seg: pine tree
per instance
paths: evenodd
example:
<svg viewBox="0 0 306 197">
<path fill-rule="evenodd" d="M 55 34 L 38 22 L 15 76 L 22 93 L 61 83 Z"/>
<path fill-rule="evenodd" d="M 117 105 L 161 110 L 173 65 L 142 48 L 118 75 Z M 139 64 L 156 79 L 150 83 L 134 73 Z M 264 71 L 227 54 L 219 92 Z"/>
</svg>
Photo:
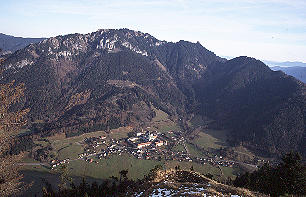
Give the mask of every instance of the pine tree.
<svg viewBox="0 0 306 197">
<path fill-rule="evenodd" d="M 306 166 L 301 161 L 301 156 L 297 153 L 291 152 L 285 155 L 284 155 L 280 164 L 275 166 L 271 166 L 268 164 L 263 165 L 262 167 L 255 171 L 251 173 L 246 172 L 246 173 L 242 175 L 237 177 L 234 182 L 234 186 L 248 188 L 252 190 L 257 191 L 268 194 L 272 196 L 292 195 L 305 196 L 306 194 Z"/>
<path fill-rule="evenodd" d="M 305 195 L 306 193 L 306 169 L 305 165 L 303 165 L 301 161 L 302 159 L 301 155 L 298 153 L 290 152 L 282 157 L 282 161 L 277 170 L 278 172 L 278 176 L 280 177 L 281 181 L 281 188 L 283 188 L 283 193 L 292 194 Z"/>
</svg>

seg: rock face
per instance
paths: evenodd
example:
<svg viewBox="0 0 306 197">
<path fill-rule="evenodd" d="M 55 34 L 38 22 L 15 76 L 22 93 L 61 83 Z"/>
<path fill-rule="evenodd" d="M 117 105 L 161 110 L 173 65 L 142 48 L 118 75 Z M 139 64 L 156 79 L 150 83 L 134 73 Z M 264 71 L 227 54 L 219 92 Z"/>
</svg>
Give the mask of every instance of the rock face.
<svg viewBox="0 0 306 197">
<path fill-rule="evenodd" d="M 8 56 L 4 64 L 5 72 L 1 81 L 6 82 L 14 79 L 18 83 L 25 83 L 26 89 L 24 102 L 20 105 L 14 107 L 26 107 L 31 109 L 29 116 L 32 128 L 47 135 L 53 132 L 64 132 L 68 134 L 85 132 L 101 129 L 109 129 L 127 125 L 139 125 L 155 116 L 153 107 L 163 110 L 174 119 L 178 118 L 185 120 L 188 114 L 200 113 L 216 120 L 217 125 L 230 129 L 239 142 L 247 143 L 257 148 L 264 144 L 269 147 L 270 153 L 275 153 L 292 148 L 302 150 L 305 139 L 305 84 L 294 79 L 280 72 L 273 72 L 265 64 L 252 58 L 242 57 L 227 61 L 204 48 L 201 44 L 182 41 L 175 43 L 158 40 L 150 35 L 145 33 L 126 29 L 114 30 L 106 30 L 102 29 L 89 34 L 73 34 L 51 38 L 30 45 Z M 290 143 L 285 139 L 291 139 Z"/>
</svg>

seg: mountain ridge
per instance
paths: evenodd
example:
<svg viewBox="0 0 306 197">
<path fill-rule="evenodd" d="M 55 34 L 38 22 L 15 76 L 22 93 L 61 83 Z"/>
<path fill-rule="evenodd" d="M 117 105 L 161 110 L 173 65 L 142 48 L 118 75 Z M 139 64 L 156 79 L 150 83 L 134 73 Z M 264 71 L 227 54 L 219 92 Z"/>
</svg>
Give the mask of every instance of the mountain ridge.
<svg viewBox="0 0 306 197">
<path fill-rule="evenodd" d="M 275 66 L 270 68 L 275 71 L 283 71 L 283 72 L 296 78 L 304 83 L 306 83 L 306 67 L 292 66 L 294 67 L 285 67 Z"/>
<path fill-rule="evenodd" d="M 31 108 L 29 115 L 32 129 L 38 132 L 47 131 L 48 135 L 56 132 L 75 133 L 92 131 L 98 129 L 104 130 L 128 125 L 139 126 L 154 117 L 153 107 L 163 110 L 175 120 L 187 120 L 190 114 L 195 114 L 199 113 L 215 119 L 217 124 L 232 130 L 233 139 L 238 136 L 236 143 L 243 142 L 264 152 L 268 146 L 269 153 L 278 154 L 282 151 L 292 148 L 302 150 L 305 139 L 305 84 L 294 79 L 280 72 L 273 72 L 262 62 L 253 58 L 240 57 L 227 61 L 208 50 L 199 43 L 192 43 L 187 41 L 171 42 L 161 41 L 146 33 L 125 29 L 115 29 L 109 30 L 101 29 L 87 34 L 72 34 L 50 38 L 28 46 L 8 56 L 4 65 L 6 69 L 2 82 L 6 82 L 14 78 L 17 83 L 25 83 L 26 89 L 26 98 L 21 107 Z M 280 112 L 287 109 L 288 114 L 296 114 L 297 122 L 293 123 L 293 119 Z M 292 144 L 280 143 L 286 136 L 293 140 Z M 268 145 L 260 148 L 262 139 L 267 139 Z M 275 121 L 283 122 L 278 130 Z M 257 114 L 262 114 L 265 118 L 260 118 Z M 37 120 L 45 124 L 36 124 Z M 271 135 L 272 130 L 277 137 Z"/>
<path fill-rule="evenodd" d="M 0 49 L 1 49 L 4 51 L 0 52 L 0 56 L 2 52 L 2 54 L 12 53 L 18 50 L 23 48 L 32 43 L 36 43 L 41 41 L 45 39 L 46 38 L 29 38 L 17 37 L 0 33 Z"/>
<path fill-rule="evenodd" d="M 205 115 L 210 114 L 218 120 L 218 124 L 224 124 L 226 128 L 233 128 L 235 138 L 240 139 L 239 143 L 244 141 L 246 146 L 256 149 L 262 149 L 261 153 L 270 148 L 269 152 L 286 152 L 286 150 L 297 149 L 298 139 L 303 140 L 303 133 L 305 133 L 305 98 L 303 95 L 305 92 L 305 84 L 281 72 L 274 72 L 261 62 L 252 58 L 241 57 L 233 59 L 226 62 L 224 67 L 228 67 L 230 71 L 223 69 L 223 74 L 220 70 L 215 71 L 217 74 L 204 78 L 200 85 L 195 88 L 203 90 L 198 91 L 200 99 L 203 99 L 202 103 L 208 103 L 208 106 L 202 106 L 205 110 Z M 295 130 L 294 135 L 291 135 L 287 128 Z M 301 116 L 300 122 L 296 120 Z M 256 140 L 255 147 L 252 143 Z M 289 112 L 295 109 L 295 113 Z M 291 125 L 289 128 L 283 125 Z M 202 85 L 206 83 L 207 87 Z M 274 136 L 278 136 L 276 140 Z M 287 147 L 283 149 L 280 147 Z"/>
</svg>

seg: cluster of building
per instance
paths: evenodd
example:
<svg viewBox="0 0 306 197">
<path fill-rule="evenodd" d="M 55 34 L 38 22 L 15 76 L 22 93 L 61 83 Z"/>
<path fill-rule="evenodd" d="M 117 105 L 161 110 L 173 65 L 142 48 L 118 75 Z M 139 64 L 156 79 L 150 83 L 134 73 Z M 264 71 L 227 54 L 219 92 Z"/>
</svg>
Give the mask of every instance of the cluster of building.
<svg viewBox="0 0 306 197">
<path fill-rule="evenodd" d="M 186 141 L 180 132 L 174 132 L 176 131 L 169 132 L 172 136 L 168 136 L 155 131 L 140 131 L 135 133 L 134 133 L 128 137 L 120 140 L 110 139 L 104 136 L 85 138 L 83 142 L 81 142 L 84 146 L 84 152 L 78 155 L 78 159 L 82 159 L 90 163 L 94 162 L 97 163 L 99 162 L 93 159 L 95 157 L 98 159 L 108 158 L 111 155 L 120 155 L 124 153 L 130 154 L 139 159 L 158 160 L 164 159 L 165 160 L 174 160 L 181 161 L 194 162 L 202 164 L 209 164 L 230 167 L 234 166 L 234 162 L 223 160 L 223 158 L 215 156 L 216 157 L 208 158 L 192 157 L 186 145 Z M 51 165 L 53 169 L 54 168 L 59 165 L 69 162 L 69 159 L 61 161 L 52 161 Z M 184 147 L 184 151 L 176 151 L 172 149 L 175 144 L 180 144 Z"/>
<path fill-rule="evenodd" d="M 91 146 L 92 148 L 96 148 L 101 145 L 106 143 L 106 139 L 105 141 L 106 137 L 104 136 L 100 136 L 98 137 L 94 137 L 86 138 L 84 139 L 84 143 Z"/>
<path fill-rule="evenodd" d="M 93 156 L 96 156 L 96 158 L 100 159 L 109 157 L 111 155 L 120 155 L 124 153 L 130 154 L 140 159 L 160 159 L 160 148 L 164 148 L 168 145 L 166 138 L 158 132 L 154 131 L 142 131 L 140 132 L 134 133 L 133 137 L 129 137 L 124 139 L 118 140 L 110 139 L 103 136 L 87 138 L 83 141 L 84 147 L 84 153 L 80 154 L 79 155 L 78 159 L 82 159 L 91 163 L 96 161 L 92 160 Z"/>
<path fill-rule="evenodd" d="M 160 147 L 164 145 L 167 145 L 167 141 L 163 140 L 159 137 L 160 133 L 156 132 L 148 131 L 145 132 L 141 131 L 143 132 L 138 132 L 137 131 L 136 136 L 128 138 L 127 141 L 131 146 L 136 148 L 138 149 L 142 149 L 146 147 Z"/>
<path fill-rule="evenodd" d="M 68 164 L 70 160 L 71 159 L 65 159 L 63 160 L 52 160 L 51 163 L 51 169 L 56 169 L 54 168 L 61 166 L 59 165 Z"/>
</svg>

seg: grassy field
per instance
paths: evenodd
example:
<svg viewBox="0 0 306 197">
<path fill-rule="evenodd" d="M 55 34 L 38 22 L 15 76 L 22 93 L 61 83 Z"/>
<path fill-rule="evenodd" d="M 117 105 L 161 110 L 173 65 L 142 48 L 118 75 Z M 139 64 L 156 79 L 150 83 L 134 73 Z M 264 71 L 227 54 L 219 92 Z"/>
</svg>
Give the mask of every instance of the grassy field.
<svg viewBox="0 0 306 197">
<path fill-rule="evenodd" d="M 195 115 L 190 121 L 190 126 L 194 127 L 193 128 L 197 127 L 202 126 L 204 125 L 204 121 L 202 117 L 203 116 L 197 115 Z"/>
<path fill-rule="evenodd" d="M 166 168 L 175 168 L 175 166 L 179 166 L 181 170 L 190 170 L 191 166 L 193 166 L 194 170 L 195 171 L 199 172 L 203 174 L 211 173 L 212 174 L 216 177 L 221 175 L 220 172 L 220 170 L 216 167 L 213 166 L 209 164 L 204 164 L 204 165 L 192 162 L 187 162 L 171 161 L 167 161 L 167 163 L 165 165 Z"/>
<path fill-rule="evenodd" d="M 191 166 L 194 168 L 194 171 L 199 172 L 204 175 L 209 173 L 213 175 L 215 179 L 224 180 L 226 180 L 228 176 L 229 177 L 232 179 L 233 179 L 237 176 L 235 176 L 237 169 L 228 167 L 225 167 L 221 166 L 222 174 L 218 167 L 210 165 L 211 164 L 200 164 L 192 162 L 182 162 L 174 161 L 170 161 L 165 164 L 166 169 L 167 168 L 175 168 L 175 166 L 180 166 L 180 169 L 186 170 L 190 170 Z"/>
<path fill-rule="evenodd" d="M 192 144 L 188 143 L 186 143 L 187 149 L 189 150 L 189 154 L 193 157 L 203 157 L 206 155 L 198 149 Z"/>
<path fill-rule="evenodd" d="M 46 173 L 50 173 L 50 168 L 43 166 L 37 166 L 29 165 L 25 165 L 23 166 L 22 166 L 21 170 L 30 171 L 41 172 Z M 32 162 L 35 163 L 37 162 Z"/>
<path fill-rule="evenodd" d="M 120 128 L 112 130 L 108 135 L 107 133 L 103 131 L 99 131 L 88 133 L 83 134 L 79 136 L 77 136 L 66 138 L 65 136 L 61 135 L 53 136 L 49 138 L 48 138 L 51 143 L 52 148 L 53 147 L 55 155 L 57 155 L 57 158 L 61 160 L 69 158 L 72 159 L 76 159 L 80 153 L 84 151 L 82 146 L 80 143 L 84 141 L 85 138 L 104 136 L 105 136 L 109 139 L 114 139 L 118 140 L 127 137 L 127 134 L 132 130 L 129 128 Z M 36 142 L 39 143 L 41 142 Z"/>
<path fill-rule="evenodd" d="M 217 139 L 222 142 L 226 142 L 226 141 L 228 138 L 229 132 L 225 130 L 217 130 L 209 129 L 205 129 L 203 132 L 211 136 L 216 139 Z"/>
<path fill-rule="evenodd" d="M 31 187 L 27 188 L 25 192 L 23 193 L 28 194 L 25 196 L 43 196 L 43 187 L 46 187 L 46 182 L 50 183 L 51 184 L 53 189 L 57 190 L 60 183 L 61 182 L 60 175 L 55 173 L 46 172 L 30 170 L 25 170 L 21 172 L 24 176 L 22 180 L 22 181 L 27 183 L 31 185 Z M 94 179 L 89 177 L 85 177 L 87 183 L 91 183 L 95 181 L 100 184 L 104 180 L 98 179 Z M 81 183 L 83 177 L 72 177 L 74 183 L 78 184 Z"/>
<path fill-rule="evenodd" d="M 154 112 L 155 110 L 156 115 L 152 120 L 152 122 L 155 122 L 168 120 L 168 114 L 161 110 L 157 109 L 153 107 Z"/>
<path fill-rule="evenodd" d="M 188 123 L 190 127 L 195 128 L 206 125 L 213 121 L 214 120 L 207 118 L 209 117 L 205 117 L 200 115 L 195 115 Z"/>
<path fill-rule="evenodd" d="M 26 169 L 22 171 L 22 173 L 24 176 L 22 180 L 24 182 L 28 184 L 31 184 L 31 187 L 27 188 L 25 194 L 31 194 L 27 196 L 35 196 L 35 194 L 38 196 L 42 196 L 42 188 L 46 186 L 44 181 L 49 181 L 47 182 L 52 183 L 52 187 L 56 189 L 57 189 L 57 185 L 61 182 L 60 181 L 59 175 L 43 171 Z"/>
<path fill-rule="evenodd" d="M 195 138 L 194 137 L 193 143 L 196 144 L 202 148 L 205 148 L 203 149 L 208 150 L 210 148 L 217 149 L 223 146 L 220 145 L 224 142 L 206 133 L 202 132 L 199 132 Z"/>
<path fill-rule="evenodd" d="M 86 138 L 93 137 L 104 136 L 108 135 L 103 131 L 95 131 L 97 132 L 86 133 L 79 136 L 76 136 L 67 138 L 63 135 L 58 135 L 55 139 L 53 136 L 48 138 L 49 140 L 54 142 L 53 145 L 56 146 L 61 146 L 61 147 L 66 144 L 78 142 L 82 141 Z"/>
<path fill-rule="evenodd" d="M 201 148 L 208 151 L 211 149 L 219 149 L 219 148 L 228 146 L 227 142 L 228 136 L 228 131 L 224 130 L 218 130 L 208 129 L 203 125 L 208 125 L 206 124 L 212 121 L 206 117 L 203 117 L 199 115 L 195 115 L 189 122 L 190 127 L 194 129 L 195 129 L 191 135 L 191 140 L 190 142 L 197 145 Z"/>
<path fill-rule="evenodd" d="M 162 111 L 155 108 L 152 109 L 155 111 L 156 115 L 152 120 L 150 123 L 151 127 L 152 128 L 156 128 L 157 130 L 158 131 L 164 133 L 168 133 L 168 131 L 175 130 L 181 130 L 179 126 L 173 121 L 169 119 L 168 114 Z"/>
<path fill-rule="evenodd" d="M 54 151 L 52 151 L 57 157 L 57 159 L 61 160 L 69 158 L 71 159 L 75 159 L 79 156 L 77 155 L 83 152 L 83 148 L 80 142 L 82 142 L 85 138 L 102 136 L 106 136 L 106 133 L 103 131 L 96 131 L 98 132 L 87 133 L 77 136 L 66 138 L 65 135 L 58 135 L 46 138 L 51 142 L 51 145 Z M 41 142 L 34 142 L 36 143 L 43 143 L 42 146 L 47 144 L 43 144 L 46 142 Z"/>
<path fill-rule="evenodd" d="M 21 162 L 26 163 L 39 163 L 39 161 L 34 160 L 36 159 L 30 158 L 28 154 L 24 154 L 26 155 L 23 157 Z"/>
<path fill-rule="evenodd" d="M 109 179 L 111 176 L 120 177 L 119 172 L 122 170 L 128 170 L 128 178 L 135 180 L 137 179 L 141 179 L 150 172 L 149 171 L 157 165 L 162 165 L 165 169 L 174 168 L 179 165 L 181 169 L 189 170 L 192 166 L 194 170 L 201 173 L 205 175 L 209 173 L 213 175 L 214 179 L 222 180 L 226 180 L 226 177 L 234 178 L 234 169 L 226 167 L 221 167 L 223 175 L 218 167 L 213 166 L 209 164 L 204 164 L 204 165 L 192 162 L 166 161 L 160 161 L 137 159 L 127 154 L 122 155 L 114 155 L 106 159 L 100 159 L 102 160 L 94 159 L 100 163 L 88 163 L 83 160 L 79 160 L 71 161 L 67 166 L 69 171 L 69 175 L 73 180 L 78 182 L 84 177 L 88 181 L 92 180 L 96 180 L 100 182 L 104 179 Z M 27 182 L 31 182 L 34 181 L 34 187 L 30 188 L 29 192 L 38 194 L 37 193 L 41 194 L 41 189 L 44 185 L 44 180 L 46 180 L 54 186 L 56 187 L 59 182 L 59 176 L 58 171 L 51 170 L 43 166 L 24 166 L 23 168 L 25 176 L 24 180 Z"/>
<path fill-rule="evenodd" d="M 200 147 L 206 150 L 213 149 L 219 149 L 219 148 L 228 146 L 227 143 L 227 136 L 228 132 L 224 130 L 219 130 L 203 129 L 203 130 L 197 133 L 192 140 L 192 143 L 196 144 Z"/>
<path fill-rule="evenodd" d="M 109 138 L 112 139 L 118 140 L 121 139 L 126 138 L 128 137 L 128 133 L 132 131 L 132 128 L 126 127 L 119 127 L 121 128 L 111 130 L 111 131 L 108 135 Z"/>
<path fill-rule="evenodd" d="M 185 150 L 184 146 L 180 144 L 176 144 L 173 148 L 172 150 L 178 152 L 183 152 L 181 151 L 185 152 Z"/>
<path fill-rule="evenodd" d="M 68 165 L 70 172 L 70 176 L 86 176 L 99 179 L 105 179 L 114 176 L 119 178 L 119 172 L 122 170 L 128 169 L 128 177 L 132 179 L 140 179 L 144 177 L 144 175 L 148 174 L 150 170 L 159 164 L 162 164 L 162 162 L 150 160 L 137 159 L 127 154 L 121 155 L 114 155 L 106 159 L 96 160 L 100 163 L 89 163 L 82 160 L 73 161 Z"/>
<path fill-rule="evenodd" d="M 83 147 L 81 145 L 73 144 L 69 144 L 68 146 L 64 147 L 59 150 L 58 151 L 58 158 L 59 160 L 63 160 L 68 158 L 70 159 L 74 159 L 78 158 L 78 154 L 82 153 L 83 151 Z"/>
<path fill-rule="evenodd" d="M 233 168 L 231 168 L 222 166 L 219 168 L 221 168 L 223 173 L 225 177 L 229 177 L 233 179 L 233 178 L 237 177 L 233 174 L 237 173 L 234 171 L 237 171 Z"/>
<path fill-rule="evenodd" d="M 209 164 L 204 164 L 204 165 L 192 162 L 166 161 L 167 162 L 162 161 L 150 160 L 137 159 L 127 154 L 122 155 L 114 155 L 106 159 L 100 159 L 102 160 L 94 159 L 100 163 L 89 163 L 82 160 L 78 160 L 72 161 L 67 165 L 69 170 L 69 176 L 74 177 L 88 177 L 96 179 L 107 179 L 112 176 L 119 177 L 119 172 L 122 170 L 128 169 L 128 177 L 135 180 L 137 179 L 141 179 L 150 172 L 149 171 L 157 165 L 162 165 L 165 169 L 174 168 L 179 165 L 181 169 L 189 170 L 193 166 L 194 170 L 199 172 L 203 174 L 212 173 L 215 177 L 219 177 L 221 174 L 220 170 L 216 167 Z M 45 167 L 41 166 L 24 166 L 22 170 L 44 173 L 49 173 L 53 174 L 57 171 L 52 171 Z M 233 169 L 226 167 L 221 167 L 225 176 L 233 177 Z"/>
</svg>

